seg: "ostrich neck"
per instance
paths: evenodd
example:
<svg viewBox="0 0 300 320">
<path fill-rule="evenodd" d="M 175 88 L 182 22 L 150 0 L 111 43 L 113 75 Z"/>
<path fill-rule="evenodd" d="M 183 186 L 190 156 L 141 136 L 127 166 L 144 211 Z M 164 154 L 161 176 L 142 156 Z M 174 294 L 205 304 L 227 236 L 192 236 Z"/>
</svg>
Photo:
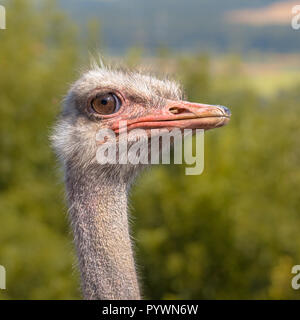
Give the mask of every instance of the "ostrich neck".
<svg viewBox="0 0 300 320">
<path fill-rule="evenodd" d="M 74 236 L 80 270 L 83 293 L 85 299 L 139 299 L 140 297 L 131 244 L 128 223 L 127 204 L 128 184 L 119 180 L 109 182 L 96 172 L 98 170 L 90 170 L 84 173 L 75 173 L 67 169 L 66 176 L 67 195 L 70 208 L 69 213 Z"/>
</svg>

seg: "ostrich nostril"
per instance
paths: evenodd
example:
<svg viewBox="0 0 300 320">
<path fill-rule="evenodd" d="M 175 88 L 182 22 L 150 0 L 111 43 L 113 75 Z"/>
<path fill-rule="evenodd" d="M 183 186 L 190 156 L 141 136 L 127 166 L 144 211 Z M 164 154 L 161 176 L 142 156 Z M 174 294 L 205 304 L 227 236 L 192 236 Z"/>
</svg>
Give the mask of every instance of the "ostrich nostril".
<svg viewBox="0 0 300 320">
<path fill-rule="evenodd" d="M 169 108 L 169 112 L 173 114 L 178 114 L 178 108 L 174 107 L 170 107 L 172 108 Z"/>
<path fill-rule="evenodd" d="M 172 106 L 174 107 L 169 108 L 169 112 L 173 114 L 187 113 L 191 112 L 190 111 L 184 108 L 180 107 L 176 107 Z"/>
</svg>

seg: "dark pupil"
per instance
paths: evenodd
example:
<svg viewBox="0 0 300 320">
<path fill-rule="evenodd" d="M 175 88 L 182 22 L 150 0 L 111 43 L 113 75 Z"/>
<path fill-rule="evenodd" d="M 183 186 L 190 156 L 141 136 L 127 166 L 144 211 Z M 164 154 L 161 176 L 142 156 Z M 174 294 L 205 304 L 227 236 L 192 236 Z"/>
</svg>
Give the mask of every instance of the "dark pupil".
<svg viewBox="0 0 300 320">
<path fill-rule="evenodd" d="M 108 104 L 108 100 L 106 99 L 102 99 L 101 102 L 101 104 L 106 105 Z"/>
</svg>

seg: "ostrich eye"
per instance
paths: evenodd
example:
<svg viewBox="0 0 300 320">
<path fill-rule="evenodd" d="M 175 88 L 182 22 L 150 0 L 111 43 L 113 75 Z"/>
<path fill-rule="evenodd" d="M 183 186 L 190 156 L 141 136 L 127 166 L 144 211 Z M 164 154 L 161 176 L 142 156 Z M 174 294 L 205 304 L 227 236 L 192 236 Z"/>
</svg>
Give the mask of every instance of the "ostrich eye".
<svg viewBox="0 0 300 320">
<path fill-rule="evenodd" d="M 92 100 L 91 105 L 94 111 L 99 114 L 103 115 L 107 115 L 112 114 L 116 112 L 120 109 L 121 103 L 119 99 L 115 94 L 110 93 L 108 94 L 102 94 L 97 96 Z"/>
</svg>

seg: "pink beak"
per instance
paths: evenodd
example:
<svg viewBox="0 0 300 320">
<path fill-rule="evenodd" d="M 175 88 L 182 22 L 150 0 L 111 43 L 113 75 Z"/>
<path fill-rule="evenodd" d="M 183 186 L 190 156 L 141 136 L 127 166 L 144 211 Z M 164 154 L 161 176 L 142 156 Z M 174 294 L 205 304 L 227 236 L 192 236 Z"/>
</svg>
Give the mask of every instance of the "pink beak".
<svg viewBox="0 0 300 320">
<path fill-rule="evenodd" d="M 220 127 L 228 123 L 231 113 L 228 108 L 220 105 L 211 105 L 187 102 L 188 101 L 176 101 L 168 100 L 167 104 L 161 109 L 155 109 L 148 115 L 127 121 L 127 129 L 130 130 L 138 128 L 145 129 L 166 128 L 170 129 L 174 128 L 187 129 L 204 129 L 206 130 Z M 116 132 L 120 132 L 120 129 L 117 123 L 114 123 L 113 128 Z"/>
</svg>

